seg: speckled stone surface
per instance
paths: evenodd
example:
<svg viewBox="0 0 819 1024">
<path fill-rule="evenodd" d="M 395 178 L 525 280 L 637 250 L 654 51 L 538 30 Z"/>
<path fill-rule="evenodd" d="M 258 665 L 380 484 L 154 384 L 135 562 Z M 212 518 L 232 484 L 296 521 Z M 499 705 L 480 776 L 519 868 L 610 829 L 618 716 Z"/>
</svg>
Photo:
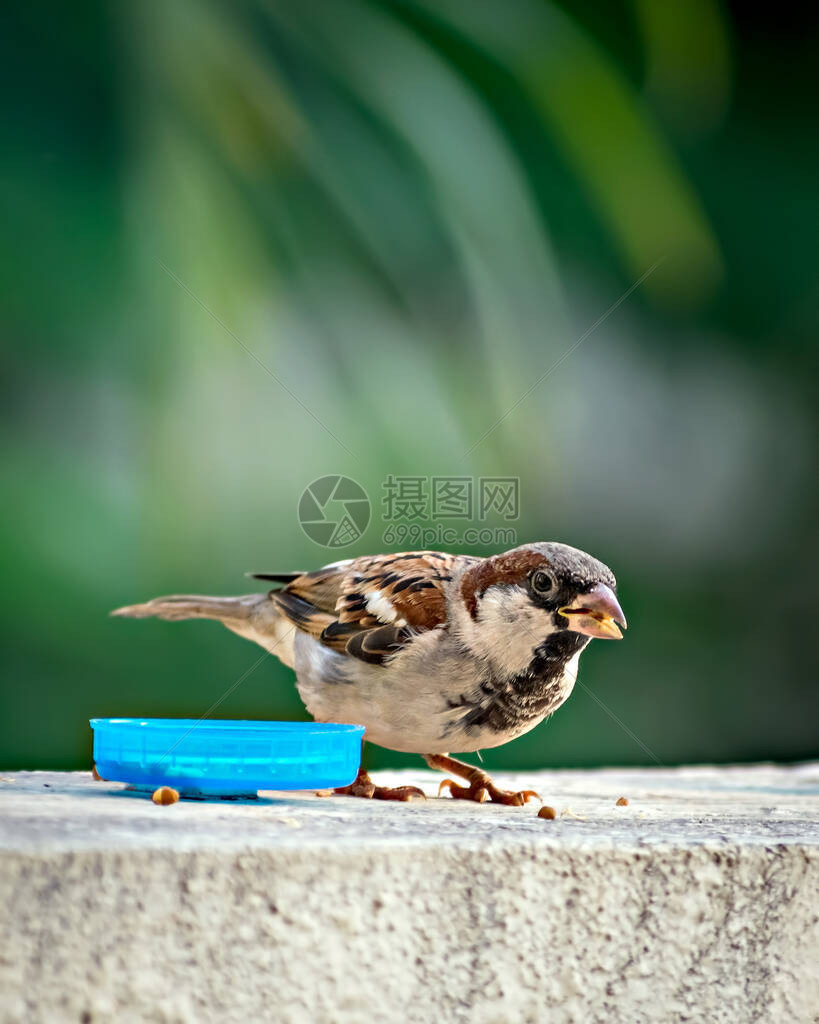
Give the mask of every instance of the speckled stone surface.
<svg viewBox="0 0 819 1024">
<path fill-rule="evenodd" d="M 5 773 L 0 778 L 0 1022 L 317 1022 L 502 1022 L 819 1021 L 819 765 L 537 773 L 496 777 L 505 785 L 537 788 L 559 816 L 553 821 L 537 818 L 537 804 L 514 808 L 433 799 L 439 777 L 429 773 L 382 773 L 378 782 L 421 784 L 431 799 L 406 805 L 300 794 L 268 794 L 253 802 L 187 802 L 165 807 L 83 774 Z"/>
</svg>

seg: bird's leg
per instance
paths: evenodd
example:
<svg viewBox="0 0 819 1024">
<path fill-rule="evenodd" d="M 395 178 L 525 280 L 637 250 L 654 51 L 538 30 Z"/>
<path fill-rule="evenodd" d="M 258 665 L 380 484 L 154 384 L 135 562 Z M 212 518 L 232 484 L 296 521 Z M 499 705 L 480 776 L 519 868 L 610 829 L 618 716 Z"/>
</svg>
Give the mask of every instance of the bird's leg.
<svg viewBox="0 0 819 1024">
<path fill-rule="evenodd" d="M 385 800 L 392 800 L 405 802 L 409 801 L 414 797 L 426 798 L 422 790 L 415 786 L 387 787 L 379 786 L 374 783 L 365 769 L 361 767 L 358 772 L 357 778 L 350 785 L 329 790 L 319 791 L 320 796 L 344 795 L 349 796 Z"/>
<path fill-rule="evenodd" d="M 532 790 L 512 791 L 499 789 L 485 771 L 444 754 L 427 754 L 423 757 L 431 768 L 456 775 L 468 782 L 469 786 L 461 786 L 449 779 L 444 779 L 439 786 L 439 796 L 444 788 L 449 790 L 452 798 L 469 800 L 480 802 L 490 801 L 510 805 L 520 806 L 532 798 L 541 799 L 538 793 Z"/>
</svg>

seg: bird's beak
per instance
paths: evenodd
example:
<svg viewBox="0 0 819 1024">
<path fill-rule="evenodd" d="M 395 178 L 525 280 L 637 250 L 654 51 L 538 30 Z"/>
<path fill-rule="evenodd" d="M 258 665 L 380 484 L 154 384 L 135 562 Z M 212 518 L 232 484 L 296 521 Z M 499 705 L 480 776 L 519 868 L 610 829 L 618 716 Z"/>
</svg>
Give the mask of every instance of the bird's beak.
<svg viewBox="0 0 819 1024">
<path fill-rule="evenodd" d="M 559 608 L 559 613 L 569 619 L 571 630 L 591 637 L 617 639 L 623 638 L 619 626 L 626 628 L 627 623 L 623 612 L 612 589 L 605 584 L 599 583 L 586 593 L 579 595 L 569 604 Z"/>
</svg>

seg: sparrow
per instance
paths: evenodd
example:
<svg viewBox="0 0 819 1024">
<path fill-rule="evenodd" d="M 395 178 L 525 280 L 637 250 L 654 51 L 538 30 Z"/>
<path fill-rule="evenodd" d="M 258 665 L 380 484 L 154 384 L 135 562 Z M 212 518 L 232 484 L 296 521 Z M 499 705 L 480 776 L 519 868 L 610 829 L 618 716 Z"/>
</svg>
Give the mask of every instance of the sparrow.
<svg viewBox="0 0 819 1024">
<path fill-rule="evenodd" d="M 450 757 L 450 752 L 470 752 L 500 746 L 530 731 L 568 699 L 577 678 L 579 657 L 592 638 L 619 639 L 627 623 L 617 598 L 615 577 L 607 566 L 581 550 L 559 543 L 530 543 L 489 557 L 421 551 L 359 557 L 330 564 L 311 572 L 247 574 L 276 585 L 266 592 L 234 597 L 172 595 L 117 609 L 112 615 L 134 618 L 156 617 L 165 620 L 212 619 L 268 650 L 295 671 L 298 693 L 315 721 L 363 724 L 366 740 L 392 750 L 420 753 L 430 767 L 459 777 L 466 786 L 447 778 L 441 784 L 454 798 L 519 805 L 538 795 L 532 789 L 515 792 L 499 789 L 485 771 Z M 382 799 L 408 800 L 423 793 L 415 787 L 381 787 L 362 769 L 354 782 L 333 792 Z"/>
</svg>

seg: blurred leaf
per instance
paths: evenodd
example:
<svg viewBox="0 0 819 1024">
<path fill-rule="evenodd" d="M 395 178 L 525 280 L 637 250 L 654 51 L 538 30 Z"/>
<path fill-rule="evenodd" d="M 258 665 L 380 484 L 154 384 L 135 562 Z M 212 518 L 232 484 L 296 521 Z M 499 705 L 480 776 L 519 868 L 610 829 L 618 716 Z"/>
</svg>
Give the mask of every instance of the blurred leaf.
<svg viewBox="0 0 819 1024">
<path fill-rule="evenodd" d="M 645 44 L 647 69 L 646 90 L 669 123 L 684 137 L 690 140 L 713 132 L 724 121 L 731 92 L 732 80 L 731 51 L 728 28 L 717 0 L 688 0 L 684 3 L 657 3 L 652 0 L 633 0 Z"/>
<path fill-rule="evenodd" d="M 510 6 L 466 3 L 462 0 L 443 0 L 426 6 L 438 17 L 446 17 L 468 38 L 480 44 L 516 76 L 542 114 L 546 130 L 554 133 L 565 157 L 582 181 L 621 248 L 634 280 L 661 259 L 663 264 L 643 286 L 657 301 L 674 306 L 700 305 L 713 291 L 722 274 L 720 251 L 700 204 L 643 103 L 616 68 L 572 20 L 552 4 L 518 0 Z"/>
</svg>

